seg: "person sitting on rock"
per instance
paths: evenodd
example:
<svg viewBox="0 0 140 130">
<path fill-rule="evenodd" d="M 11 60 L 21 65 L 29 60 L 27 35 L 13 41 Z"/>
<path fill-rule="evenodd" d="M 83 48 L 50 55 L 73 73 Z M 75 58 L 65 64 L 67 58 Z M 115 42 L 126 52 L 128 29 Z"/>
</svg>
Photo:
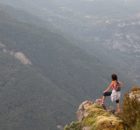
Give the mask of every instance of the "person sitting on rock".
<svg viewBox="0 0 140 130">
<path fill-rule="evenodd" d="M 115 101 L 117 106 L 117 110 L 116 111 L 118 114 L 120 111 L 120 98 L 121 92 L 120 94 L 122 83 L 118 81 L 118 78 L 116 74 L 112 74 L 111 76 L 112 80 L 110 84 L 107 88 L 103 93 L 102 102 L 103 105 L 104 103 L 106 95 L 107 96 L 111 96 L 112 103 L 113 102 Z M 113 91 L 110 91 L 111 90 Z"/>
</svg>

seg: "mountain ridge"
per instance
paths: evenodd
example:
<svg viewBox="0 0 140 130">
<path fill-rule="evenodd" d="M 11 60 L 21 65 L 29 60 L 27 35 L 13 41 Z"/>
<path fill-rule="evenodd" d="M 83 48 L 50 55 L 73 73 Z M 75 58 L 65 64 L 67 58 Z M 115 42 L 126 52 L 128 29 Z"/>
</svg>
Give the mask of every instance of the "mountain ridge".
<svg viewBox="0 0 140 130">
<path fill-rule="evenodd" d="M 38 19 L 37 22 L 32 22 L 32 20 L 28 20 L 29 17 L 34 20 L 36 19 L 31 15 L 26 12 L 21 12 L 15 14 L 14 8 L 9 6 L 5 6 L 1 8 L 0 17 L 0 40 L 1 46 L 6 46 L 6 49 L 15 52 L 21 52 L 30 59 L 32 65 L 24 65 L 17 59 L 0 49 L 0 68 L 1 72 L 0 79 L 1 88 L 0 94 L 1 106 L 0 110 L 1 116 L 0 121 L 2 125 L 0 129 L 20 130 L 30 130 L 34 128 L 41 130 L 47 129 L 48 130 L 53 130 L 57 129 L 57 125 L 63 125 L 67 122 L 74 119 L 73 111 L 80 102 L 85 99 L 89 99 L 93 98 L 98 94 L 100 95 L 102 90 L 107 84 L 109 80 L 108 75 L 113 72 L 118 70 L 114 68 L 107 65 L 109 64 L 102 64 L 104 63 L 100 58 L 95 55 L 90 55 L 75 45 L 74 45 L 66 38 L 62 35 L 51 31 L 50 28 L 44 27 L 37 25 Z M 19 14 L 23 14 L 22 19 L 19 20 Z M 126 77 L 125 81 L 129 81 Z M 121 77 L 125 79 L 124 75 Z M 64 110 L 67 108 L 68 112 Z"/>
</svg>

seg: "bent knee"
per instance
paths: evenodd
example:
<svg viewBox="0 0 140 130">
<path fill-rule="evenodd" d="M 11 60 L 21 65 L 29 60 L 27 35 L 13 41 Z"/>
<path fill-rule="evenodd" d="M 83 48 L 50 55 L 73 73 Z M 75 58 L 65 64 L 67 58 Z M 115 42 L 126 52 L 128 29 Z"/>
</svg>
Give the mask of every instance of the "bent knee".
<svg viewBox="0 0 140 130">
<path fill-rule="evenodd" d="M 105 92 L 104 91 L 103 96 L 110 96 L 112 92 Z"/>
</svg>

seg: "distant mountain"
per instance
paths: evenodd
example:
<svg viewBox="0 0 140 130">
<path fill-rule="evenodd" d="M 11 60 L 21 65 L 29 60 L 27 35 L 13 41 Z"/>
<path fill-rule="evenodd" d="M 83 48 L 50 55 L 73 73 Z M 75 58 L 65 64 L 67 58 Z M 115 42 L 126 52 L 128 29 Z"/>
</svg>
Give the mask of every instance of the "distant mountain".
<svg viewBox="0 0 140 130">
<path fill-rule="evenodd" d="M 98 57 L 99 60 L 101 55 L 101 59 L 108 64 L 111 60 L 111 66 L 119 71 L 123 70 L 123 73 L 129 77 L 133 80 L 134 84 L 140 84 L 139 77 L 140 73 L 139 72 L 139 58 L 140 52 L 139 54 L 140 47 L 139 40 L 139 31 L 140 23 L 139 25 L 140 17 L 139 18 L 140 10 L 140 2 L 136 0 L 116 0 L 118 1 L 112 0 L 74 0 L 76 1 L 68 0 L 60 0 L 62 1 L 56 0 L 39 0 L 41 1 L 33 0 L 15 0 L 11 2 L 10 0 L 5 0 L 0 3 L 8 4 L 14 7 L 20 9 L 25 10 L 35 16 L 39 18 L 37 19 L 42 19 L 42 22 L 37 21 L 37 23 L 44 28 L 46 25 L 48 29 L 54 32 L 61 33 L 65 38 L 66 36 L 69 40 L 73 39 L 72 44 L 79 46 L 83 51 L 85 51 L 91 55 Z M 37 20 L 31 20 L 32 22 Z M 74 39 L 78 41 L 74 42 Z"/>
<path fill-rule="evenodd" d="M 99 35 L 101 36 L 97 38 L 103 40 L 99 40 L 98 43 L 102 43 L 99 45 L 103 46 L 110 51 L 112 51 L 112 55 L 114 53 L 116 54 L 117 52 L 117 59 L 120 59 L 120 63 L 126 63 L 125 67 L 127 68 L 127 72 L 126 72 L 133 80 L 136 84 L 139 84 L 139 75 L 140 75 L 139 71 L 140 67 L 139 68 L 140 54 L 140 37 L 139 39 L 140 30 L 139 32 L 140 26 L 140 17 L 137 15 L 132 18 L 131 18 L 117 22 L 111 24 L 104 28 L 104 32 L 106 32 L 108 33 L 106 37 Z M 123 65 L 122 67 L 124 67 Z"/>
<path fill-rule="evenodd" d="M 74 119 L 74 115 L 73 111 L 80 102 L 85 99 L 92 99 L 102 94 L 103 89 L 107 86 L 109 79 L 109 75 L 114 72 L 118 72 L 121 76 L 120 78 L 130 84 L 129 78 L 115 68 L 110 66 L 106 60 L 107 58 L 104 59 L 103 55 L 97 55 L 95 50 L 95 55 L 91 55 L 84 51 L 76 45 L 71 42 L 76 42 L 66 38 L 60 33 L 54 33 L 54 29 L 51 30 L 50 24 L 45 23 L 36 17 L 24 11 L 0 4 L 0 8 L 0 80 L 0 125 L 1 123 L 0 129 L 11 130 L 30 130 L 34 129 L 41 130 L 47 129 L 48 130 L 53 130 L 57 129 L 57 126 L 62 126 L 69 121 Z M 42 25 L 38 24 L 42 22 Z"/>
<path fill-rule="evenodd" d="M 72 120 L 72 116 L 65 113 L 63 113 L 63 109 L 65 108 L 72 112 L 72 108 L 75 106 L 71 105 L 76 103 L 75 99 L 68 94 L 64 91 L 60 89 L 54 84 L 46 77 L 45 77 L 36 71 L 30 66 L 25 66 L 13 58 L 13 57 L 1 52 L 0 55 L 0 68 L 1 72 L 0 77 L 0 102 L 1 100 L 0 107 L 0 122 L 1 124 L 0 129 L 7 129 L 5 130 L 13 129 L 17 130 L 19 129 L 23 130 L 38 129 L 42 129 L 40 130 L 47 129 L 56 129 L 56 125 L 60 124 L 67 118 Z M 65 98 L 62 97 L 63 94 Z M 69 105 L 70 109 L 68 107 Z"/>
</svg>

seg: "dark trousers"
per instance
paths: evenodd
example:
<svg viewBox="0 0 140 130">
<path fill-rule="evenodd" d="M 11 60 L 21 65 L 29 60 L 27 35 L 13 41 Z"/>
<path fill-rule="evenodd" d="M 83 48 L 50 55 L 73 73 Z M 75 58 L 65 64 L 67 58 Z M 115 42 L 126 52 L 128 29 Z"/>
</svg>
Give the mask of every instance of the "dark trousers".
<svg viewBox="0 0 140 130">
<path fill-rule="evenodd" d="M 112 92 L 107 92 L 103 93 L 103 96 L 107 97 L 105 96 L 111 96 Z M 117 102 L 115 103 L 119 103 L 119 99 L 115 101 Z"/>
</svg>

